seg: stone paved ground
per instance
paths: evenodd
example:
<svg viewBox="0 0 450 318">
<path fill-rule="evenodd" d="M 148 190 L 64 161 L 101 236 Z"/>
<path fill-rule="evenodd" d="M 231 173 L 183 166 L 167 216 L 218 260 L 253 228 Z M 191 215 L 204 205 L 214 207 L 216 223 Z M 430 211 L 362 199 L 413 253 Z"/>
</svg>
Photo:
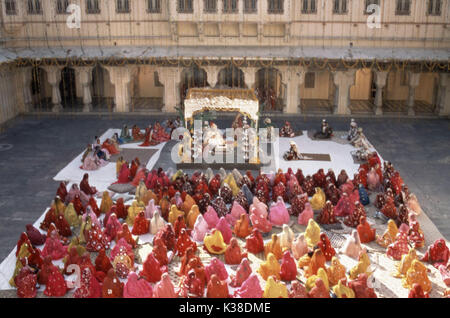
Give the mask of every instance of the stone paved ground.
<svg viewBox="0 0 450 318">
<path fill-rule="evenodd" d="M 14 246 L 26 224 L 33 223 L 50 203 L 59 185 L 52 178 L 78 154 L 95 135 L 99 135 L 109 128 L 120 128 L 125 122 L 130 127 L 135 123 L 142 127 L 155 120 L 164 120 L 163 116 L 132 115 L 122 116 L 99 115 L 61 116 L 34 116 L 17 117 L 0 131 L 0 261 L 6 257 Z M 447 239 L 450 239 L 450 198 L 449 194 L 450 182 L 450 121 L 443 119 L 372 118 L 357 118 L 358 123 L 363 127 L 368 138 L 385 159 L 393 162 L 410 188 L 418 197 L 428 215 Z M 320 126 L 321 117 L 308 118 L 297 116 L 288 118 L 296 130 L 314 130 Z M 328 118 L 335 130 L 348 130 L 349 118 Z M 170 145 L 166 145 L 157 165 L 167 167 Z M 231 124 L 232 119 L 228 117 L 217 120 L 219 127 Z M 284 118 L 272 118 L 273 122 L 279 127 L 283 124 Z M 2 144 L 12 145 L 11 149 L 3 150 Z"/>
</svg>

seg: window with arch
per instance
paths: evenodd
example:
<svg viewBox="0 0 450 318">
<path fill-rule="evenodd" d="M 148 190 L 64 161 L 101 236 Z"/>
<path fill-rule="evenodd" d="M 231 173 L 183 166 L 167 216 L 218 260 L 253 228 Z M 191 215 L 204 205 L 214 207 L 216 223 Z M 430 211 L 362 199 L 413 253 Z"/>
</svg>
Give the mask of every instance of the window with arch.
<svg viewBox="0 0 450 318">
<path fill-rule="evenodd" d="M 28 0 L 27 4 L 28 10 L 28 14 L 42 14 L 42 8 L 41 1 L 39 0 Z"/>
<path fill-rule="evenodd" d="M 178 0 L 178 2 L 177 9 L 179 13 L 193 13 L 193 1 L 191 0 Z"/>
<path fill-rule="evenodd" d="M 116 0 L 116 12 L 119 13 L 130 13 L 130 7 L 129 0 Z"/>
<path fill-rule="evenodd" d="M 433 15 L 440 16 L 441 14 L 442 0 L 428 0 L 428 9 L 427 11 L 428 15 Z"/>
<path fill-rule="evenodd" d="M 6 15 L 15 15 L 17 14 L 16 9 L 16 4 L 15 0 L 5 0 L 5 11 Z"/>
<path fill-rule="evenodd" d="M 86 13 L 89 14 L 98 14 L 100 13 L 100 9 L 99 0 L 86 0 Z"/>
<path fill-rule="evenodd" d="M 270 67 L 268 68 L 265 67 L 260 69 L 256 72 L 255 93 L 260 103 L 262 111 L 282 111 L 283 107 L 283 98 L 285 91 L 282 81 L 282 77 L 280 71 L 275 68 Z"/>
<path fill-rule="evenodd" d="M 69 5 L 69 1 L 67 0 L 57 0 L 57 7 L 56 5 L 57 13 L 60 14 L 65 14 L 67 13 L 67 9 Z"/>
<path fill-rule="evenodd" d="M 284 0 L 268 0 L 268 13 L 275 14 L 282 14 L 284 11 Z"/>
<path fill-rule="evenodd" d="M 410 13 L 411 4 L 410 0 L 397 0 L 396 5 L 396 15 L 410 15 L 411 11 Z"/>
<path fill-rule="evenodd" d="M 161 0 L 148 0 L 147 6 L 148 4 L 147 11 L 150 13 L 161 13 Z"/>
<path fill-rule="evenodd" d="M 217 85 L 216 86 L 220 88 L 246 88 L 244 72 L 242 70 L 235 66 L 231 64 L 231 65 L 224 68 L 219 72 L 218 77 Z"/>
<path fill-rule="evenodd" d="M 302 13 L 307 14 L 316 13 L 316 0 L 303 0 L 302 5 Z"/>
<path fill-rule="evenodd" d="M 199 67 L 194 63 L 189 68 L 185 68 L 181 73 L 180 92 L 181 101 L 184 101 L 190 88 L 197 88 L 204 87 L 208 86 L 207 78 L 207 74 L 205 70 Z"/>
<path fill-rule="evenodd" d="M 333 7 L 333 13 L 338 14 L 344 14 L 348 12 L 347 9 L 347 0 L 334 0 Z"/>
<path fill-rule="evenodd" d="M 257 0 L 244 0 L 244 13 L 256 13 L 257 11 Z"/>
<path fill-rule="evenodd" d="M 216 13 L 217 11 L 217 0 L 204 0 L 204 12 L 209 13 Z"/>
<path fill-rule="evenodd" d="M 226 13 L 236 13 L 239 11 L 238 6 L 238 0 L 223 0 L 223 12 Z"/>
</svg>

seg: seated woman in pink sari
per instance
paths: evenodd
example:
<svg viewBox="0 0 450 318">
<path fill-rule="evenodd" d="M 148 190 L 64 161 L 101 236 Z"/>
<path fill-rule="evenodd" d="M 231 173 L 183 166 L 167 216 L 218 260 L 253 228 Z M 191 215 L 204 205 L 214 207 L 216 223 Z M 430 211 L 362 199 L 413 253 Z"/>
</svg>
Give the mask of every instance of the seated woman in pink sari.
<svg viewBox="0 0 450 318">
<path fill-rule="evenodd" d="M 99 168 L 99 164 L 97 164 L 97 159 L 95 155 L 91 152 L 92 153 L 87 154 L 83 161 L 83 163 L 80 167 L 80 169 L 89 171 L 93 171 L 98 169 Z"/>
<path fill-rule="evenodd" d="M 79 196 L 80 199 L 82 204 L 84 207 L 88 205 L 89 201 L 89 198 L 85 193 L 81 191 L 76 183 L 73 183 L 70 190 L 66 196 L 65 203 L 66 204 L 70 203 L 71 202 L 75 199 L 76 196 Z"/>
<path fill-rule="evenodd" d="M 98 158 L 92 150 L 86 154 L 82 161 L 83 163 L 80 167 L 80 169 L 90 171 L 98 170 L 100 168 L 105 166 L 109 163 L 108 162 L 102 159 Z"/>
</svg>

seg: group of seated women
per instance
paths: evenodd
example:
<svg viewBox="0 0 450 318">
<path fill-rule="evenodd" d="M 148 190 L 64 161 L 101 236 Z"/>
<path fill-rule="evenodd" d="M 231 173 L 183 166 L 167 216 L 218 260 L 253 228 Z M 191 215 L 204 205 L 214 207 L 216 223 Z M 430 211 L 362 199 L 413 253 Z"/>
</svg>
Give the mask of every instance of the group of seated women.
<svg viewBox="0 0 450 318">
<path fill-rule="evenodd" d="M 116 133 L 110 138 L 107 138 L 102 144 L 98 137 L 96 136 L 93 143 L 88 145 L 82 157 L 82 165 L 80 169 L 90 171 L 97 170 L 107 164 L 112 155 L 116 155 L 121 152 L 120 145 L 127 143 L 143 142 L 139 146 L 144 147 L 157 145 L 170 140 L 172 131 L 180 126 L 182 121 L 178 118 L 174 121 L 167 120 L 164 126 L 157 122 L 153 125 L 149 125 L 145 130 L 144 134 L 137 125 L 132 126 L 131 133 L 126 124 L 123 127 L 120 134 Z"/>
</svg>

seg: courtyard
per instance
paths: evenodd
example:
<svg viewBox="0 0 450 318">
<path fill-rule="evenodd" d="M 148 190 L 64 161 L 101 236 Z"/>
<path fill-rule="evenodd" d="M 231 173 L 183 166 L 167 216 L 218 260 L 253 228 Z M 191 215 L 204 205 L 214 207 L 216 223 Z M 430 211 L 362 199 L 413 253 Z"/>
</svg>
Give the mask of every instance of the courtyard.
<svg viewBox="0 0 450 318">
<path fill-rule="evenodd" d="M 99 136 L 111 127 L 121 127 L 125 124 L 143 127 L 157 120 L 162 121 L 167 117 L 158 115 L 124 116 L 80 116 L 61 115 L 57 116 L 21 116 L 13 120 L 0 133 L 0 177 L 3 181 L 0 187 L 0 259 L 4 259 L 15 245 L 19 235 L 24 229 L 26 224 L 34 223 L 49 205 L 59 184 L 52 178 L 85 148 L 94 136 Z M 416 194 L 426 213 L 446 239 L 450 239 L 450 198 L 447 191 L 450 186 L 450 122 L 445 119 L 371 118 L 356 118 L 359 125 L 364 128 L 365 134 L 384 159 L 391 161 L 399 171 L 412 192 Z M 281 127 L 285 120 L 289 120 L 295 130 L 316 130 L 320 125 L 321 117 L 292 117 L 286 118 L 281 117 L 271 119 L 275 126 Z M 169 142 L 163 149 L 160 157 L 155 166 L 167 169 L 171 166 L 169 159 L 173 143 Z M 347 131 L 350 118 L 340 117 L 332 117 L 327 120 L 336 131 Z M 225 117 L 215 120 L 220 128 L 231 124 L 232 117 Z"/>
</svg>

